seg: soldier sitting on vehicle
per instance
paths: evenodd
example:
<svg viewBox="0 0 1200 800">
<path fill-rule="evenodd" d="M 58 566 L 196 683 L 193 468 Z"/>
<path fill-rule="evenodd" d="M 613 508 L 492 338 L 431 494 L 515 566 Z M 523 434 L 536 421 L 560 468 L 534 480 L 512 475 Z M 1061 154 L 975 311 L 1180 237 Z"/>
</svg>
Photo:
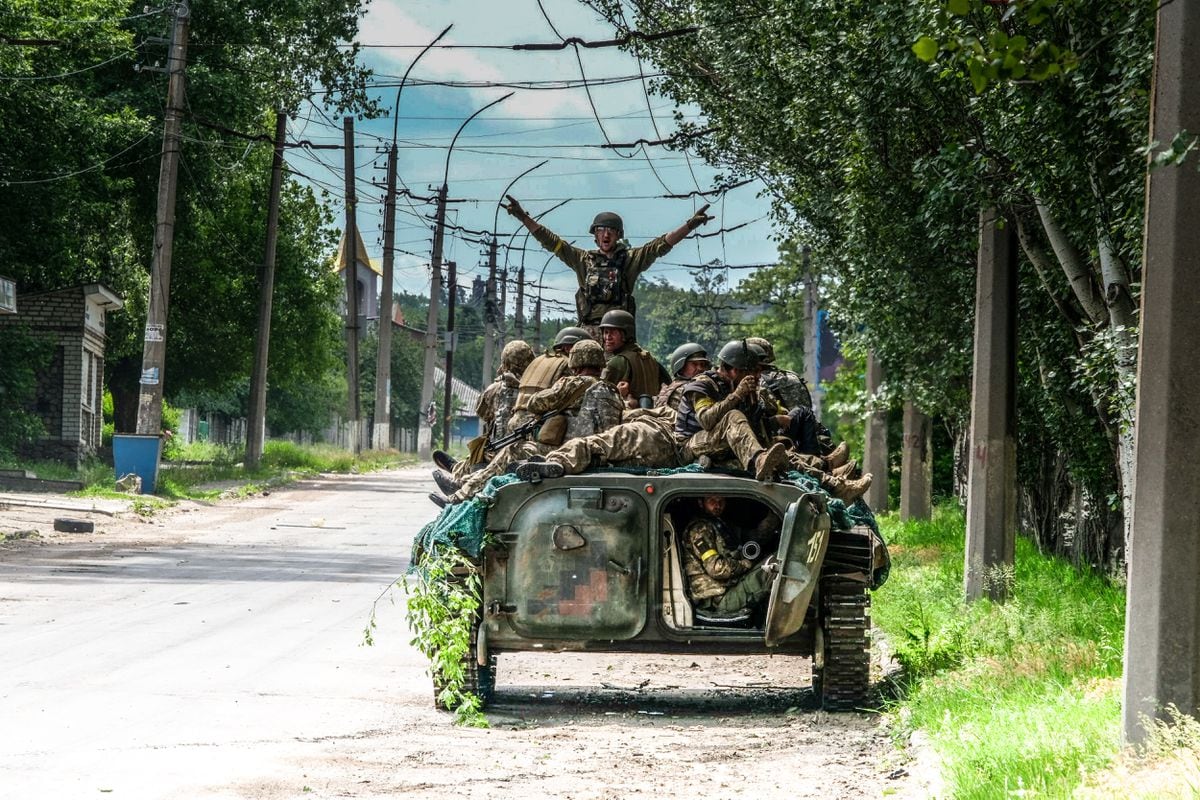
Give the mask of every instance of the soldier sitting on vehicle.
<svg viewBox="0 0 1200 800">
<path fill-rule="evenodd" d="M 772 480 L 779 476 L 787 464 L 787 447 L 781 443 L 766 445 L 752 425 L 748 416 L 760 416 L 757 380 L 756 376 L 757 358 L 754 352 L 744 341 L 734 340 L 724 345 L 718 356 L 718 367 L 702 373 L 685 386 L 675 422 L 676 437 L 683 443 L 684 461 L 690 461 L 705 457 L 712 459 L 733 458 L 739 467 L 752 473 L 759 480 Z"/>
<path fill-rule="evenodd" d="M 542 246 L 553 253 L 573 270 L 579 283 L 576 299 L 580 324 L 593 329 L 592 336 L 598 336 L 596 329 L 606 312 L 617 308 L 633 313 L 636 309 L 633 293 L 638 277 L 648 269 L 655 260 L 667 253 L 693 230 L 714 218 L 706 214 L 708 204 L 702 207 L 678 228 L 633 249 L 623 240 L 624 231 L 621 217 L 611 212 L 602 212 L 595 217 L 589 231 L 593 235 L 597 249 L 588 251 L 571 245 L 533 219 L 511 195 L 507 195 L 508 203 L 504 208 L 530 231 Z"/>
<path fill-rule="evenodd" d="M 586 436 L 608 429 L 620 422 L 622 405 L 614 387 L 598 378 L 605 361 L 599 343 L 586 339 L 575 344 L 569 357 L 569 366 L 575 374 L 561 377 L 550 388 L 540 391 L 529 398 L 527 409 L 536 419 L 542 418 L 536 441 L 521 441 L 510 444 L 497 452 L 486 467 L 473 473 L 461 483 L 445 472 L 437 471 L 434 476 L 439 488 L 448 495 L 431 494 L 430 499 L 440 506 L 462 502 L 476 495 L 491 478 L 504 473 L 515 463 L 550 452 L 564 441 Z"/>
<path fill-rule="evenodd" d="M 509 428 L 529 423 L 534 417 L 527 409 L 530 398 L 538 392 L 549 388 L 561 377 L 572 374 L 567 359 L 575 343 L 586 340 L 594 341 L 585 329 L 575 326 L 570 326 L 560 330 L 556 335 L 552 345 L 545 353 L 536 357 L 522 375 L 519 390 Z"/>
<path fill-rule="evenodd" d="M 482 432 L 480 437 L 472 442 L 470 458 L 458 461 L 442 450 L 436 450 L 433 454 L 433 460 L 439 468 L 452 472 L 456 479 L 461 480 L 477 466 L 489 460 L 491 451 L 486 447 L 487 442 L 503 438 L 509 433 L 509 423 L 512 416 L 520 385 L 520 379 L 534 358 L 534 352 L 528 344 L 521 340 L 514 340 L 507 343 L 502 351 L 500 368 L 495 380 L 484 389 L 476 405 L 476 413 L 480 421 Z"/>
<path fill-rule="evenodd" d="M 753 553 L 742 539 L 742 535 L 722 518 L 726 507 L 726 499 L 720 495 L 708 495 L 698 501 L 702 512 L 689 523 L 683 532 L 681 548 L 691 599 L 698 611 L 725 614 L 756 608 L 769 593 L 775 573 L 773 568 L 777 561 L 774 555 L 760 561 L 750 557 Z"/>
<path fill-rule="evenodd" d="M 656 358 L 636 344 L 636 323 L 633 315 L 623 310 L 614 310 L 606 313 L 600 324 L 601 336 L 608 360 L 601 377 L 616 387 L 627 408 L 652 408 L 654 398 L 665 384 L 670 383 L 670 377 Z"/>
<path fill-rule="evenodd" d="M 670 408 L 673 412 L 677 410 L 682 399 L 684 387 L 697 376 L 712 366 L 704 346 L 693 342 L 688 342 L 677 347 L 671 354 L 669 360 L 673 380 L 662 388 L 655 400 L 654 406 Z"/>
<path fill-rule="evenodd" d="M 528 479 L 535 473 L 544 478 L 558 477 L 564 474 L 579 474 L 594 466 L 677 467 L 683 465 L 674 433 L 675 412 L 684 386 L 711 365 L 701 344 L 687 343 L 673 350 L 670 361 L 676 379 L 661 390 L 652 409 L 637 409 L 626 412 L 621 423 L 603 432 L 565 442 L 562 446 L 546 455 L 546 463 L 538 466 L 518 467 L 517 474 Z"/>
</svg>

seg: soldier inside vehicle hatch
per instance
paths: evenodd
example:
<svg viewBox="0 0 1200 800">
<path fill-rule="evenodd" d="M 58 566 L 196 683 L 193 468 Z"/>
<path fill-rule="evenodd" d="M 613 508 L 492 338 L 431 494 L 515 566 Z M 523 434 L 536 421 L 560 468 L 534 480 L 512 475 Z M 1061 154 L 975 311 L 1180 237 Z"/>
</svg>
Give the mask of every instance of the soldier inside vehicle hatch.
<svg viewBox="0 0 1200 800">
<path fill-rule="evenodd" d="M 539 223 L 523 209 L 516 199 L 508 195 L 508 205 L 502 206 L 529 230 L 543 247 L 554 254 L 575 272 L 579 283 L 576 298 L 579 321 L 595 338 L 599 338 L 598 327 L 605 313 L 612 310 L 637 311 L 632 291 L 639 276 L 693 231 L 714 218 L 706 214 L 709 205 L 704 205 L 679 227 L 640 246 L 630 248 L 624 238 L 623 220 L 614 212 L 603 212 L 596 215 L 589 229 L 594 238 L 597 249 L 587 250 L 573 246 Z"/>
<path fill-rule="evenodd" d="M 757 607 L 769 593 L 774 575 L 773 569 L 777 561 L 774 555 L 761 559 L 761 548 L 754 540 L 747 538 L 725 520 L 726 498 L 721 495 L 708 495 L 698 500 L 702 512 L 688 524 L 682 536 L 682 551 L 689 592 L 697 608 L 721 614 L 729 614 Z"/>
</svg>

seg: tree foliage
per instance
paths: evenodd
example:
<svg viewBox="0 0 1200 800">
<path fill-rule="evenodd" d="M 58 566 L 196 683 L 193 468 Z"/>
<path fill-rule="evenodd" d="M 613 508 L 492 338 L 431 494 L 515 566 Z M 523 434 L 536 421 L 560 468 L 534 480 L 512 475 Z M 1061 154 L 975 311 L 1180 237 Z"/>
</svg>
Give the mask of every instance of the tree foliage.
<svg viewBox="0 0 1200 800">
<path fill-rule="evenodd" d="M 0 260 L 23 292 L 94 282 L 108 284 L 127 299 L 124 312 L 110 316 L 107 366 L 119 430 L 132 430 L 154 233 L 166 74 L 148 68 L 165 61 L 174 7 L 152 10 L 125 0 L 13 0 L 0 6 L 0 194 L 0 211 L 7 222 L 0 234 Z M 276 109 L 293 112 L 307 99 L 338 112 L 375 113 L 353 43 L 362 11 L 360 0 L 216 0 L 191 7 L 182 149 L 179 174 L 164 389 L 168 395 L 199 390 L 229 396 L 248 377 L 257 318 L 258 266 L 263 256 L 271 148 L 268 140 Z M 271 384 L 277 389 L 322 382 L 338 355 L 337 291 L 329 260 L 334 248 L 330 217 L 310 191 L 289 178 L 285 183 L 280 216 L 271 356 Z"/>
<path fill-rule="evenodd" d="M 633 44 L 662 71 L 657 89 L 704 112 L 700 120 L 678 119 L 688 141 L 733 178 L 756 176 L 766 182 L 784 238 L 793 240 L 777 267 L 753 278 L 747 290 L 776 302 L 771 311 L 780 330 L 795 318 L 796 306 L 780 295 L 797 280 L 794 249 L 807 244 L 822 279 L 822 294 L 844 339 L 882 359 L 892 396 L 912 398 L 961 434 L 967 422 L 979 210 L 997 206 L 1021 236 L 1020 394 L 1024 465 L 1059 459 L 1055 480 L 1071 479 L 1096 498 L 1129 489 L 1128 391 L 1133 369 L 1146 129 L 1154 2 L 1039 0 L 993 3 L 982 0 L 925 0 L 904 4 L 838 0 L 774 0 L 734 5 L 714 0 L 584 0 L 618 27 L 647 33 L 696 25 L 698 33 Z M 1065 509 L 1060 492 L 1041 516 L 1057 519 Z M 1025 490 L 1048 474 L 1031 468 L 1021 474 Z M 1044 424 L 1057 416 L 1075 421 L 1067 427 Z"/>
</svg>

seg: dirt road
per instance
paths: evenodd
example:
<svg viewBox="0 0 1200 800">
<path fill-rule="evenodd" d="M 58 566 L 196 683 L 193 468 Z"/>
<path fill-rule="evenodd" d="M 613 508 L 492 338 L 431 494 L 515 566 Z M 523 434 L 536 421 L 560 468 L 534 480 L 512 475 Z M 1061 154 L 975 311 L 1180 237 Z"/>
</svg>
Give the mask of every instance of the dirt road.
<svg viewBox="0 0 1200 800">
<path fill-rule="evenodd" d="M 32 502 L 80 505 L 79 499 L 37 495 L 0 495 L 0 533 L 36 530 L 38 534 L 0 544 L 0 798 L 445 798 L 799 798 L 925 797 L 929 792 L 904 773 L 913 769 L 874 715 L 815 712 L 805 661 L 785 658 L 595 656 L 575 653 L 501 657 L 490 729 L 464 729 L 433 709 L 424 659 L 409 645 L 401 592 L 387 588 L 405 570 L 412 537 L 435 511 L 424 495 L 433 488 L 426 468 L 314 480 L 239 502 L 205 506 L 189 502 L 142 522 L 121 502 L 107 504 L 108 515 L 27 506 Z M 52 531 L 53 516 L 94 519 L 97 532 L 71 535 Z M 361 646 L 363 625 L 380 594 L 375 647 Z"/>
</svg>

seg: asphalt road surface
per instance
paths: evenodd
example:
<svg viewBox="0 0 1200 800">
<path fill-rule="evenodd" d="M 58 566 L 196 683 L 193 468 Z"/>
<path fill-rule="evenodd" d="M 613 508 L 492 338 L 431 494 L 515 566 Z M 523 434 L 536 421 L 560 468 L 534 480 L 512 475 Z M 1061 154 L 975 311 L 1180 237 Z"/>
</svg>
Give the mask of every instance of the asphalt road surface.
<svg viewBox="0 0 1200 800">
<path fill-rule="evenodd" d="M 29 506 L 82 501 L 34 495 L 0 497 L 0 533 L 34 530 L 39 534 L 0 542 L 0 798 L 258 798 L 509 797 L 618 798 L 928 796 L 905 752 L 896 748 L 875 714 L 832 715 L 813 710 L 803 659 L 617 656 L 539 654 L 502 656 L 490 729 L 467 729 L 433 708 L 425 660 L 409 643 L 402 590 L 388 588 L 404 573 L 413 537 L 436 512 L 425 496 L 432 488 L 428 467 L 314 480 L 250 499 L 207 506 L 188 502 L 143 522 L 118 503 L 115 516 Z M 53 516 L 94 519 L 93 534 L 53 533 Z M 376 608 L 375 646 L 363 646 L 363 628 Z"/>
</svg>

